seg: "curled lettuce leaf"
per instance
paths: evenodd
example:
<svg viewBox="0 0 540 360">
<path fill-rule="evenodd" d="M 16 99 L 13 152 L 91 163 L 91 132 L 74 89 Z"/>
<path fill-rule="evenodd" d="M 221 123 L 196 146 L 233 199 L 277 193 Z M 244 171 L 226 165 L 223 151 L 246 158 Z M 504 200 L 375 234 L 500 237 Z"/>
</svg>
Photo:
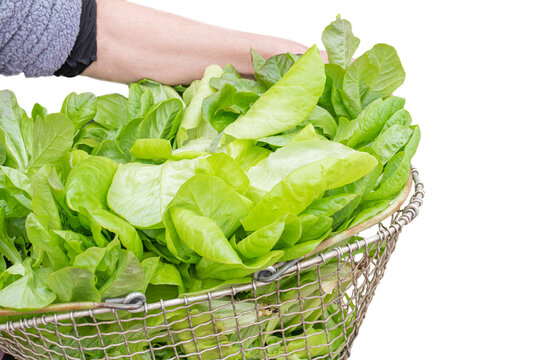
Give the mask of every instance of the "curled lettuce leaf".
<svg viewBox="0 0 540 360">
<path fill-rule="evenodd" d="M 170 210 L 177 208 L 183 208 L 210 219 L 219 227 L 226 237 L 230 237 L 238 227 L 242 218 L 249 212 L 252 206 L 252 202 L 247 198 L 242 195 L 220 178 L 213 176 L 197 174 L 185 182 L 178 191 L 174 199 L 169 206 Z"/>
<path fill-rule="evenodd" d="M 209 218 L 205 216 L 199 215 L 195 212 L 181 207 L 171 207 L 170 214 L 174 228 L 180 240 L 201 257 L 216 262 L 226 264 L 241 264 L 241 260 L 229 244 L 225 235 L 219 226 Z M 174 246 L 168 248 L 175 253 Z"/>
<path fill-rule="evenodd" d="M 193 176 L 195 172 L 195 166 L 198 160 L 191 160 L 169 161 L 160 165 L 134 163 L 119 165 L 108 191 L 107 201 L 111 209 L 128 221 L 132 225 L 143 228 L 160 227 L 163 214 L 184 182 Z M 136 196 L 129 195 L 136 194 Z"/>
<path fill-rule="evenodd" d="M 91 229 L 97 244 L 102 246 L 105 245 L 104 237 L 100 234 L 102 229 L 106 229 L 118 235 L 122 243 L 127 249 L 132 251 L 138 258 L 142 258 L 143 249 L 142 242 L 137 233 L 133 225 L 112 213 L 109 209 L 107 203 L 107 195 L 118 166 L 115 162 L 109 159 L 101 157 L 90 157 L 80 162 L 69 174 L 66 185 L 66 201 L 70 208 L 75 211 L 81 213 L 89 219 Z"/>
<path fill-rule="evenodd" d="M 97 112 L 97 99 L 95 95 L 89 92 L 79 94 L 75 93 L 69 94 L 65 99 L 62 106 L 61 111 L 69 120 L 71 120 L 74 126 L 75 130 L 79 130 L 93 119 Z M 43 119 L 46 118 L 42 116 Z"/>
<path fill-rule="evenodd" d="M 189 90 L 189 101 L 187 106 L 178 132 L 176 138 L 177 143 L 181 145 L 186 138 L 183 134 L 187 134 L 190 139 L 203 137 L 210 138 L 214 138 L 217 134 L 216 130 L 208 122 L 204 120 L 202 113 L 202 105 L 204 100 L 209 96 L 215 93 L 216 91 L 210 84 L 210 79 L 220 77 L 223 73 L 223 69 L 215 64 L 207 68 L 202 79 L 198 82 L 194 83 L 189 87 L 194 90 Z"/>
<path fill-rule="evenodd" d="M 349 104 L 354 103 L 365 107 L 370 104 L 373 100 L 390 96 L 404 81 L 405 77 L 405 73 L 400 60 L 395 49 L 391 46 L 386 44 L 376 44 L 373 48 L 365 53 L 353 62 L 344 75 L 343 84 L 343 92 Z"/>
<path fill-rule="evenodd" d="M 264 161 L 255 166 L 250 168 L 247 174 L 251 182 L 251 186 L 265 192 L 269 191 L 284 178 L 293 171 L 311 163 L 329 158 L 344 158 L 357 152 L 355 150 L 335 142 L 320 140 L 307 140 L 303 141 L 292 142 L 270 154 Z"/>
<path fill-rule="evenodd" d="M 273 135 L 291 128 L 299 124 L 313 111 L 324 88 L 325 78 L 323 61 L 316 46 L 313 46 L 293 65 L 285 75 L 253 104 L 247 113 L 225 128 L 225 133 L 238 139 L 257 139 L 267 136 Z"/>
<path fill-rule="evenodd" d="M 43 268 L 34 269 L 31 264 L 31 259 L 27 259 L 23 264 L 17 264 L 4 271 L 17 276 L 18 279 L 0 290 L 0 307 L 18 309 L 35 309 L 44 307 L 50 304 L 56 300 L 57 295 L 48 288 L 46 281 L 47 277 L 51 273 L 51 268 Z"/>
<path fill-rule="evenodd" d="M 271 222 L 288 213 L 299 214 L 327 190 L 339 187 L 357 180 L 368 173 L 377 164 L 377 160 L 369 154 L 360 152 L 355 152 L 342 158 L 328 157 L 321 160 L 317 160 L 297 169 L 287 175 L 272 188 L 254 207 L 242 222 L 246 230 L 254 230 Z"/>
</svg>

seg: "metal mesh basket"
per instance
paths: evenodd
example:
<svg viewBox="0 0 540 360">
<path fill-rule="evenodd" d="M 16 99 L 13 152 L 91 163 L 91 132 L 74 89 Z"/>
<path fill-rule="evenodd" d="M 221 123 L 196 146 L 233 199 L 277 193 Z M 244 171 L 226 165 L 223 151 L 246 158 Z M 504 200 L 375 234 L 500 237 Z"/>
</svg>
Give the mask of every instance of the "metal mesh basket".
<svg viewBox="0 0 540 360">
<path fill-rule="evenodd" d="M 407 206 L 392 215 L 387 225 L 380 223 L 371 229 L 377 233 L 368 237 L 354 238 L 345 245 L 304 260 L 276 265 L 270 273 L 260 273 L 251 284 L 232 286 L 219 290 L 151 304 L 146 303 L 143 294 L 132 294 L 126 298 L 102 304 L 93 304 L 90 310 L 55 313 L 37 317 L 12 320 L 0 325 L 0 349 L 20 359 L 136 359 L 140 360 L 179 359 L 201 360 L 212 359 L 349 359 L 351 347 L 388 262 L 402 228 L 415 218 L 424 196 L 423 185 L 418 178 L 418 172 L 413 168 L 412 173 L 416 189 Z"/>
</svg>

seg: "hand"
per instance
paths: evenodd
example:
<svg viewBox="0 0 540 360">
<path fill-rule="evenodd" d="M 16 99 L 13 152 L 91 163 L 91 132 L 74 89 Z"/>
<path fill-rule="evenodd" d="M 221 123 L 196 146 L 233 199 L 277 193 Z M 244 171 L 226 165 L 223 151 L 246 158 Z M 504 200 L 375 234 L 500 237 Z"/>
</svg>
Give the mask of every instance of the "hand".
<svg viewBox="0 0 540 360">
<path fill-rule="evenodd" d="M 149 78 L 162 83 L 174 85 L 190 83 L 194 80 L 201 78 L 207 66 L 213 64 L 224 66 L 231 63 L 242 75 L 253 75 L 250 51 L 252 47 L 265 58 L 283 52 L 304 53 L 308 48 L 301 44 L 285 39 L 232 30 L 206 24 L 179 16 L 120 0 L 97 0 L 97 61 L 93 63 L 84 71 L 83 75 L 111 81 L 126 83 L 137 81 L 143 78 Z"/>
</svg>

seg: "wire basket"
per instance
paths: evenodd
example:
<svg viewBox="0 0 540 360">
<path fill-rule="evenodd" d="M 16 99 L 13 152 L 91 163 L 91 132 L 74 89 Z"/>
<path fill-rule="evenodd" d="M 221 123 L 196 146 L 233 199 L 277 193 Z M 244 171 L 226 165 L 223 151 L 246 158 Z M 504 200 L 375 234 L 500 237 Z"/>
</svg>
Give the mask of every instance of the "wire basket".
<svg viewBox="0 0 540 360">
<path fill-rule="evenodd" d="M 411 170 L 416 189 L 406 206 L 392 215 L 387 226 L 381 223 L 373 227 L 374 235 L 363 238 L 355 237 L 344 246 L 338 247 L 303 260 L 279 264 L 255 275 L 251 284 L 231 286 L 214 291 L 155 303 L 147 303 L 144 294 L 134 293 L 123 299 L 114 299 L 105 303 L 86 303 L 88 310 L 61 312 L 0 323 L 0 349 L 18 359 L 109 359 L 159 360 L 164 359 L 206 360 L 211 359 L 349 359 L 351 347 L 398 239 L 401 230 L 416 217 L 424 196 L 423 185 L 420 181 L 416 169 Z"/>
</svg>

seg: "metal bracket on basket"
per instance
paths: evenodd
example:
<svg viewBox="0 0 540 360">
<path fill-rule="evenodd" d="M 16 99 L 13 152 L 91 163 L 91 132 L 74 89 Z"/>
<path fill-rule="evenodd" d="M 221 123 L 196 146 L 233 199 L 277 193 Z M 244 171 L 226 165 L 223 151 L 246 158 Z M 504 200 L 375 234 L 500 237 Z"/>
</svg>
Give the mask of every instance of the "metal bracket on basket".
<svg viewBox="0 0 540 360">
<path fill-rule="evenodd" d="M 119 298 L 109 299 L 105 300 L 101 307 L 106 308 L 117 310 L 136 311 L 141 309 L 146 303 L 146 297 L 144 293 L 139 292 L 135 292 L 130 294 L 123 298 Z"/>
<path fill-rule="evenodd" d="M 256 281 L 259 281 L 269 283 L 274 281 L 280 277 L 299 262 L 301 259 L 297 259 L 284 263 L 284 266 L 279 267 L 279 271 L 275 266 L 271 266 L 265 269 L 256 272 L 253 276 Z"/>
</svg>

